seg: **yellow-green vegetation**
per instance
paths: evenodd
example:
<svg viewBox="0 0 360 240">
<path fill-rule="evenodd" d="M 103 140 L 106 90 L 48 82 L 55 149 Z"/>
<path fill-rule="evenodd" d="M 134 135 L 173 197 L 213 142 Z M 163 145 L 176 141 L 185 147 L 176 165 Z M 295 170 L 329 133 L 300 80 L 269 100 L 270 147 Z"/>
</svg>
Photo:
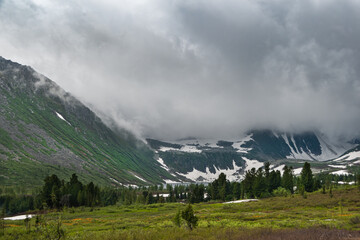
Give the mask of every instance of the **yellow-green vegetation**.
<svg viewBox="0 0 360 240">
<path fill-rule="evenodd" d="M 174 221 L 175 215 L 181 210 L 185 209 L 187 205 L 182 203 L 172 203 L 145 205 L 126 205 L 97 208 L 74 208 L 66 209 L 60 212 L 50 212 L 37 219 L 33 217 L 28 224 L 24 220 L 14 221 L 5 221 L 4 239 L 57 239 L 60 235 L 61 239 L 207 239 L 248 239 L 240 237 L 257 238 L 279 234 L 295 234 L 316 236 L 325 232 L 330 236 L 333 231 L 340 231 L 333 234 L 337 236 L 341 233 L 354 235 L 359 234 L 360 226 L 360 192 L 358 188 L 346 186 L 339 189 L 334 189 L 331 196 L 320 192 L 308 193 L 306 198 L 296 194 L 288 197 L 274 197 L 253 202 L 228 204 L 218 203 L 201 203 L 192 205 L 195 214 L 198 218 L 198 226 L 193 231 L 189 230 L 183 221 L 179 228 Z M 341 231 L 350 231 L 345 233 Z"/>
</svg>

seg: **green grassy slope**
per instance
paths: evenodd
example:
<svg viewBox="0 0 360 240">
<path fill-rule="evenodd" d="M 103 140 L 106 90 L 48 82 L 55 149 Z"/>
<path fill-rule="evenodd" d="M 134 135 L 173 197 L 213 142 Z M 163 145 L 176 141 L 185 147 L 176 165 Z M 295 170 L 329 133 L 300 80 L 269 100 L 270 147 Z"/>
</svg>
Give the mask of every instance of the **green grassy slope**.
<svg viewBox="0 0 360 240">
<path fill-rule="evenodd" d="M 37 74 L 30 68 L 0 58 L 0 162 L 1 166 L 0 179 L 0 185 L 25 185 L 30 186 L 41 185 L 43 179 L 46 175 L 54 173 L 63 178 L 67 178 L 74 172 L 78 173 L 81 179 L 88 181 L 94 181 L 99 184 L 104 185 L 120 183 L 142 185 L 161 182 L 163 178 L 172 179 L 173 177 L 160 167 L 153 157 L 153 152 L 143 143 L 125 131 L 115 131 L 106 126 L 93 112 L 69 94 L 65 92 L 53 82 Z M 135 173 L 147 182 L 145 182 L 134 176 Z M 62 120 L 57 114 L 58 112 L 66 121 Z"/>
</svg>

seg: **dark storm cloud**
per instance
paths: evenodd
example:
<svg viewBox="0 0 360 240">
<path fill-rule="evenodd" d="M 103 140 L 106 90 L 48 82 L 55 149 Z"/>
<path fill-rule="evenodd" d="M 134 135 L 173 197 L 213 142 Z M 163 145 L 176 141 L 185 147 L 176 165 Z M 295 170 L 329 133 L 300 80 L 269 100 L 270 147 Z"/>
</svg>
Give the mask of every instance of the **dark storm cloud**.
<svg viewBox="0 0 360 240">
<path fill-rule="evenodd" d="M 33 67 L 85 102 L 99 113 L 112 118 L 121 126 L 131 130 L 139 135 L 165 139 L 172 139 L 194 136 L 208 138 L 233 138 L 251 128 L 274 128 L 284 130 L 299 131 L 316 129 L 333 136 L 355 136 L 359 134 L 360 120 L 360 24 L 360 1 L 310 0 L 235 1 L 231 0 L 221 1 L 208 0 L 198 1 L 157 0 L 151 1 L 48 1 L 44 0 L 20 1 L 2 0 L 0 4 L 0 55 Z"/>
</svg>

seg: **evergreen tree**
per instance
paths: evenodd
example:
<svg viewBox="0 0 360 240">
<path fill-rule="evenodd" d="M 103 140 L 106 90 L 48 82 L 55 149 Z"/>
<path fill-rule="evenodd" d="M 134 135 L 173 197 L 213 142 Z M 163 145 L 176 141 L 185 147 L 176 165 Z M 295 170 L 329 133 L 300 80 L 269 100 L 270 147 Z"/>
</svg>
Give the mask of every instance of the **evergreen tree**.
<svg viewBox="0 0 360 240">
<path fill-rule="evenodd" d="M 245 198 L 250 198 L 254 197 L 254 195 L 253 188 L 256 176 L 256 172 L 255 168 L 250 169 L 252 170 L 246 171 L 244 181 L 243 179 L 243 183 L 244 195 L 247 197 Z"/>
<path fill-rule="evenodd" d="M 301 172 L 301 182 L 304 187 L 304 190 L 308 192 L 312 192 L 314 189 L 314 181 L 313 176 L 310 165 L 308 162 L 305 162 L 303 168 Z"/>
<path fill-rule="evenodd" d="M 42 189 L 41 194 L 42 202 L 47 204 L 46 205 L 49 207 L 56 207 L 58 206 L 58 202 L 60 198 L 60 194 L 61 182 L 58 177 L 54 174 L 50 176 L 47 176 L 44 180 L 45 183 Z"/>
<path fill-rule="evenodd" d="M 234 199 L 240 199 L 241 195 L 241 184 L 237 182 L 233 182 L 232 185 L 232 195 Z"/>
<path fill-rule="evenodd" d="M 270 186 L 270 163 L 268 162 L 267 161 L 264 165 L 264 169 L 265 173 L 264 173 L 265 175 L 266 187 L 269 193 L 270 191 L 271 193 Z"/>
<path fill-rule="evenodd" d="M 293 179 L 292 167 L 288 167 L 285 165 L 283 169 L 284 171 L 282 181 L 282 187 L 288 190 L 292 193 L 293 193 L 294 184 Z"/>
<path fill-rule="evenodd" d="M 262 168 L 259 168 L 256 173 L 254 184 L 254 188 L 253 193 L 255 196 L 259 198 L 259 197 L 266 196 L 268 192 L 267 193 L 267 188 L 266 179 L 263 172 Z"/>
<path fill-rule="evenodd" d="M 186 223 L 190 230 L 191 230 L 196 227 L 198 222 L 198 218 L 194 215 L 194 212 L 192 206 L 189 204 L 182 213 L 181 215 L 182 217 L 186 222 Z"/>
<path fill-rule="evenodd" d="M 274 170 L 270 172 L 268 187 L 270 193 L 274 191 L 276 189 L 281 186 L 281 175 L 280 171 L 274 171 Z"/>
</svg>

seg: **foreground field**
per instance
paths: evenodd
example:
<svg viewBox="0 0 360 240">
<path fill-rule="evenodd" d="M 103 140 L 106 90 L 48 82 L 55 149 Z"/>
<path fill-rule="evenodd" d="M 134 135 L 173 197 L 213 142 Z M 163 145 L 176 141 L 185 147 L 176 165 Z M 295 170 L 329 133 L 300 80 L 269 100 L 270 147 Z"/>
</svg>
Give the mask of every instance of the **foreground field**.
<svg viewBox="0 0 360 240">
<path fill-rule="evenodd" d="M 62 236 L 66 239 L 196 239 L 342 239 L 360 239 L 360 191 L 356 188 L 345 188 L 334 190 L 332 196 L 328 193 L 324 194 L 319 192 L 308 194 L 306 198 L 299 195 L 287 197 L 277 197 L 265 199 L 255 202 L 231 204 L 213 203 L 203 203 L 193 205 L 195 213 L 199 218 L 198 227 L 192 231 L 188 230 L 184 224 L 180 227 L 175 226 L 172 220 L 177 212 L 185 208 L 185 204 L 179 203 L 174 203 L 143 205 L 117 206 L 90 209 L 86 208 L 67 209 L 61 212 L 53 212 L 42 215 L 39 219 L 32 218 L 28 224 L 24 220 L 14 221 L 5 221 L 5 234 L 1 238 L 8 239 L 57 239 Z"/>
</svg>

